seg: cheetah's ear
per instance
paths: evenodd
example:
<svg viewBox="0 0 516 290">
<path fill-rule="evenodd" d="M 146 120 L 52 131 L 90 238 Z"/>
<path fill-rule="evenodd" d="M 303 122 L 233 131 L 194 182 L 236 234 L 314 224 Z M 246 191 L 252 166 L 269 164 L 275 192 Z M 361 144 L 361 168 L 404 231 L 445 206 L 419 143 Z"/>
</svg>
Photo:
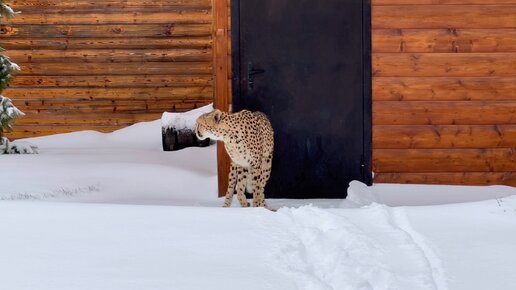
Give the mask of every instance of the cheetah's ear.
<svg viewBox="0 0 516 290">
<path fill-rule="evenodd" d="M 222 115 L 222 112 L 220 110 L 216 109 L 213 111 L 214 115 L 214 119 L 216 123 L 219 123 Z"/>
</svg>

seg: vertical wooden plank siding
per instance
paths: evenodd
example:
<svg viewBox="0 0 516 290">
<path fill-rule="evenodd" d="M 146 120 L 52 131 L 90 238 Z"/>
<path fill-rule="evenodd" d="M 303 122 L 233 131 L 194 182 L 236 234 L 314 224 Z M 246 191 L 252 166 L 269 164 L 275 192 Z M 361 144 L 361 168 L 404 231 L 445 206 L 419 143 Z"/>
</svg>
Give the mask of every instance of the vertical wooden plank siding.
<svg viewBox="0 0 516 290">
<path fill-rule="evenodd" d="M 375 182 L 459 184 L 479 185 L 494 184 L 516 185 L 516 0 L 419 0 L 415 1 L 399 0 L 372 0 L 373 94 L 373 169 L 375 173 Z"/>
<path fill-rule="evenodd" d="M 159 119 L 163 111 L 184 111 L 213 102 L 212 0 L 105 0 L 101 1 L 71 0 L 12 0 L 12 7 L 23 12 L 12 20 L 4 21 L 0 29 L 0 45 L 8 50 L 6 54 L 22 67 L 22 72 L 13 79 L 11 87 L 3 93 L 28 115 L 17 120 L 14 132 L 8 135 L 12 139 L 89 129 L 107 132 L 138 122 Z"/>
<path fill-rule="evenodd" d="M 231 88 L 231 80 L 232 76 L 231 69 L 230 12 L 230 0 L 213 0 L 213 11 L 214 23 L 213 27 L 214 51 L 215 85 L 215 107 L 223 111 L 230 111 L 230 106 L 232 93 Z M 228 184 L 228 178 L 230 163 L 230 159 L 226 152 L 222 142 L 218 142 L 217 147 L 218 173 L 218 190 L 219 196 L 223 196 L 227 190 Z"/>
</svg>

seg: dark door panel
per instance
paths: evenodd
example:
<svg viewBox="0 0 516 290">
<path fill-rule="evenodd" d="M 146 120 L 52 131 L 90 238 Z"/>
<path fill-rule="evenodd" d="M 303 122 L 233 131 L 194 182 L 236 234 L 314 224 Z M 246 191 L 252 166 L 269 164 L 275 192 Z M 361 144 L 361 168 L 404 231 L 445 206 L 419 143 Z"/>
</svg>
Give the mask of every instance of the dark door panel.
<svg viewBox="0 0 516 290">
<path fill-rule="evenodd" d="M 365 128 L 364 117 L 370 115 L 365 111 L 364 102 L 368 91 L 365 85 L 370 81 L 365 68 L 370 60 L 364 59 L 363 22 L 363 4 L 361 0 L 344 1 L 340 0 L 309 1 L 301 0 L 240 0 L 233 5 L 234 29 L 234 52 L 235 94 L 233 100 L 234 110 L 248 109 L 261 111 L 269 116 L 275 131 L 275 151 L 272 175 L 266 190 L 268 197 L 306 198 L 311 197 L 328 198 L 345 197 L 348 183 L 352 180 L 368 181 L 368 172 L 364 171 L 365 150 L 369 128 Z"/>
</svg>

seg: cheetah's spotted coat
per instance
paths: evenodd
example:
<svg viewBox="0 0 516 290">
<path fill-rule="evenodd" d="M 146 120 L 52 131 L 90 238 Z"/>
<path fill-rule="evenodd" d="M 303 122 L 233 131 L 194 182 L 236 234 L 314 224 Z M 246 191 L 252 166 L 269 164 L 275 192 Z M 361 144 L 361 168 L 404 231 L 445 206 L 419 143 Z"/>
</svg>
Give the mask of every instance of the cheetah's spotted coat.
<svg viewBox="0 0 516 290">
<path fill-rule="evenodd" d="M 245 197 L 245 191 L 253 195 L 253 207 L 266 207 L 264 192 L 264 188 L 270 176 L 272 161 L 274 141 L 273 136 L 273 129 L 266 115 L 260 112 L 252 112 L 245 110 L 235 113 L 226 113 L 219 110 L 216 110 L 202 115 L 197 119 L 195 132 L 198 138 L 201 139 L 211 138 L 211 139 L 223 141 L 226 150 L 231 159 L 231 169 L 229 175 L 229 185 L 225 197 L 224 207 L 231 206 L 235 189 L 239 201 L 242 207 L 250 206 Z"/>
</svg>

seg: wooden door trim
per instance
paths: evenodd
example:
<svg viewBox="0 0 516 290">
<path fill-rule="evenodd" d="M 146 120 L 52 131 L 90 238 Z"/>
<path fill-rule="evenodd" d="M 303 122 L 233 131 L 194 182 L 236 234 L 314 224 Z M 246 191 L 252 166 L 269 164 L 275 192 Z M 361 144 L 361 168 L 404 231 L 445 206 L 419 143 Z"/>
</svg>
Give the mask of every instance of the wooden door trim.
<svg viewBox="0 0 516 290">
<path fill-rule="evenodd" d="M 372 169 L 372 31 L 371 0 L 362 0 L 362 34 L 363 56 L 363 115 L 363 147 L 362 170 L 362 177 L 364 182 L 368 185 L 372 185 L 373 178 Z"/>
<path fill-rule="evenodd" d="M 224 111 L 229 111 L 232 93 L 231 90 L 231 78 L 232 80 L 231 65 L 230 26 L 230 0 L 212 0 L 213 26 L 213 30 L 212 34 L 213 40 L 214 98 L 214 107 Z M 222 143 L 218 141 L 217 148 L 218 189 L 219 197 L 224 195 L 227 189 L 230 160 L 226 152 Z"/>
</svg>

